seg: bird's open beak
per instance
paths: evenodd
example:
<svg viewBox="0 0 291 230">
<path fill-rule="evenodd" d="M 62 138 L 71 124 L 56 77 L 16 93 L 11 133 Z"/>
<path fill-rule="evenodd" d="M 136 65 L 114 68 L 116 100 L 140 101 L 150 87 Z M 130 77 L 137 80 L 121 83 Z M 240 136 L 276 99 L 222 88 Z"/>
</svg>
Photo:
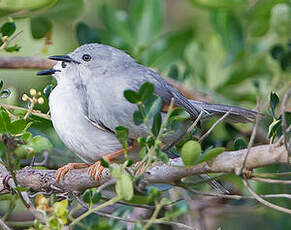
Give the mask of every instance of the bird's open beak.
<svg viewBox="0 0 291 230">
<path fill-rule="evenodd" d="M 56 73 L 57 72 L 62 72 L 59 70 L 55 69 L 51 68 L 51 69 L 44 70 L 37 73 L 37 75 L 51 75 Z"/>
<path fill-rule="evenodd" d="M 50 56 L 49 59 L 58 61 L 71 62 L 78 64 L 80 64 L 80 62 L 73 59 L 69 56 L 67 55 L 57 55 L 55 56 Z"/>
</svg>

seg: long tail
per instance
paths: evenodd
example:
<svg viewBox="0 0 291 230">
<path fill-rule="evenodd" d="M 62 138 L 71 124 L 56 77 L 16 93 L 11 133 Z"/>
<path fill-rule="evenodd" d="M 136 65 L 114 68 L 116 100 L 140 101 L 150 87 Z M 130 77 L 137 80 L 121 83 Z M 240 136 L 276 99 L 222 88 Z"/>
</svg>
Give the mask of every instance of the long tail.
<svg viewBox="0 0 291 230">
<path fill-rule="evenodd" d="M 200 108 L 201 111 L 205 110 L 205 114 L 202 118 L 206 119 L 207 118 L 215 116 L 221 117 L 222 116 L 229 111 L 230 111 L 229 115 L 225 119 L 234 122 L 238 122 L 245 123 L 254 121 L 257 116 L 262 116 L 262 114 L 258 113 L 258 112 L 238 107 L 234 106 L 215 104 L 199 101 L 193 100 L 189 100 L 196 108 Z"/>
</svg>

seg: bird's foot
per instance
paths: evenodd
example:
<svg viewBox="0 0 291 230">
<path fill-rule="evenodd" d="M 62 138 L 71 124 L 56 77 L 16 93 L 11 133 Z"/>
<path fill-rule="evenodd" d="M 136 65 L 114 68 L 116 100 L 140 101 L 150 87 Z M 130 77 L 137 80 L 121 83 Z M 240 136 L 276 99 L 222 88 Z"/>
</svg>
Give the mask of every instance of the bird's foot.
<svg viewBox="0 0 291 230">
<path fill-rule="evenodd" d="M 70 170 L 75 169 L 82 168 L 90 166 L 89 165 L 85 163 L 70 163 L 66 165 L 65 165 L 57 170 L 56 175 L 56 180 L 58 184 L 60 180 L 60 179 L 66 175 Z"/>
<path fill-rule="evenodd" d="M 95 163 L 88 168 L 88 173 L 90 176 L 91 177 L 98 181 L 101 179 L 102 172 L 103 172 L 104 168 L 101 164 L 101 161 L 96 161 Z M 110 159 L 109 159 L 105 156 L 103 159 L 107 160 L 106 161 L 110 163 Z"/>
</svg>

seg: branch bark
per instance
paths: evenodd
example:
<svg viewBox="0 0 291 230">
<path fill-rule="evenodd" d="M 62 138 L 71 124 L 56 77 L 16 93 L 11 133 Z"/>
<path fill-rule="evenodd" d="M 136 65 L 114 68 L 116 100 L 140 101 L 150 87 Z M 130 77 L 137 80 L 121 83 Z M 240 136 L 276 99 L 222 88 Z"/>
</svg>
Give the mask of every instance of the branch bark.
<svg viewBox="0 0 291 230">
<path fill-rule="evenodd" d="M 207 173 L 216 173 L 220 172 L 229 173 L 235 173 L 240 168 L 245 156 L 247 149 L 236 151 L 224 152 L 212 161 L 207 163 L 205 162 L 189 168 L 184 168 L 181 158 L 172 159 L 166 164 L 159 162 L 147 169 L 147 170 L 144 174 L 143 184 L 145 185 L 157 183 L 162 183 L 173 184 L 183 178 L 188 176 Z M 60 183 L 56 183 L 55 175 L 56 171 L 54 170 L 46 170 L 34 169 L 30 167 L 26 167 L 16 172 L 17 181 L 19 185 L 30 188 L 31 190 L 49 192 L 71 192 L 76 191 L 81 192 L 88 188 L 96 187 L 107 182 L 112 178 L 108 169 L 104 170 L 99 181 L 96 181 L 90 178 L 87 172 L 87 169 L 77 169 L 69 171 L 69 172 Z M 288 155 L 284 145 L 279 146 L 273 145 L 261 145 L 251 148 L 246 164 L 246 169 L 250 170 L 256 168 L 278 163 L 287 163 Z M 0 191 L 4 188 L 0 177 Z"/>
</svg>

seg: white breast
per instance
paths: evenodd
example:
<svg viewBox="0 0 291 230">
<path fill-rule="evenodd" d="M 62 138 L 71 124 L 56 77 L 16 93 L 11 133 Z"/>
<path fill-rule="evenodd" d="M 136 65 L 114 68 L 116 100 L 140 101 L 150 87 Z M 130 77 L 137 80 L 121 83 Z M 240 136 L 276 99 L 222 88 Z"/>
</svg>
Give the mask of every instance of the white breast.
<svg viewBox="0 0 291 230">
<path fill-rule="evenodd" d="M 101 130 L 92 125 L 89 121 L 85 119 L 85 115 L 82 110 L 80 98 L 77 90 L 73 85 L 66 85 L 65 87 L 57 86 L 52 92 L 49 98 L 50 102 L 49 103 L 53 125 L 58 135 L 65 145 L 87 163 L 92 163 L 98 160 L 105 155 L 120 150 L 122 147 L 119 142 L 115 137 L 114 134 Z"/>
</svg>

